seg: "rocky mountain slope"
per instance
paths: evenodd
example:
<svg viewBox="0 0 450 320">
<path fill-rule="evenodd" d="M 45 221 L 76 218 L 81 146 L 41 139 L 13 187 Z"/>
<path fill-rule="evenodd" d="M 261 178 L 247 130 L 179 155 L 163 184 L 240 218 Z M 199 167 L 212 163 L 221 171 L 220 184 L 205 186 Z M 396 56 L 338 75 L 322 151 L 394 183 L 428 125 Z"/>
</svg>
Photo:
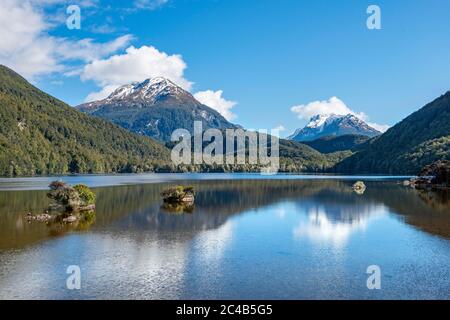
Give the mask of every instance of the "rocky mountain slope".
<svg viewBox="0 0 450 320">
<path fill-rule="evenodd" d="M 151 137 L 164 142 L 170 141 L 171 134 L 175 129 L 184 128 L 193 133 L 194 121 L 202 121 L 203 130 L 210 128 L 226 129 L 240 127 L 229 122 L 217 111 L 200 103 L 189 93 L 168 79 L 161 77 L 156 77 L 142 82 L 125 85 L 118 88 L 109 96 L 103 100 L 86 103 L 76 107 L 81 111 L 108 120 L 133 132 Z"/>
</svg>

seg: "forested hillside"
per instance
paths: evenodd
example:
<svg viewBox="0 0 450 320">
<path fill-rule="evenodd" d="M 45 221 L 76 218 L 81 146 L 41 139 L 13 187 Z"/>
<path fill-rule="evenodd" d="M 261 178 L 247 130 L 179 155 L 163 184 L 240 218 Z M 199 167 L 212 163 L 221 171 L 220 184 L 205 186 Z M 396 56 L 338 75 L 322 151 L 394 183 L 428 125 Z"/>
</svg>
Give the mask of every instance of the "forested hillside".
<svg viewBox="0 0 450 320">
<path fill-rule="evenodd" d="M 366 173 L 413 174 L 417 174 L 423 166 L 430 164 L 438 160 L 450 159 L 450 91 L 443 95 L 412 114 L 380 136 L 372 139 L 365 145 L 363 149 L 336 166 L 336 170 L 340 172 L 353 173 Z"/>
<path fill-rule="evenodd" d="M 33 86 L 18 74 L 6 67 L 0 65 L 0 176 L 36 175 L 70 173 L 94 173 L 150 171 L 159 168 L 163 170 L 169 159 L 169 151 L 163 146 L 149 138 L 136 135 L 106 121 L 85 114 L 46 94 Z"/>
</svg>

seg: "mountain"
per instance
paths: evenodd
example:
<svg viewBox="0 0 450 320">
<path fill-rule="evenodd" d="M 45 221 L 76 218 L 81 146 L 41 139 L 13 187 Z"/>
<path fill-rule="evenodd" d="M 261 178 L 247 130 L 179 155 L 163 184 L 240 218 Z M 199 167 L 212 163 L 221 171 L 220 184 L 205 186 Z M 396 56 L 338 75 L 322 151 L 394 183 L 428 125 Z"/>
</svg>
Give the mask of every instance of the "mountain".
<svg viewBox="0 0 450 320">
<path fill-rule="evenodd" d="M 136 133 L 149 136 L 164 142 L 170 141 L 171 134 L 175 129 L 183 128 L 193 132 L 194 120 L 202 121 L 203 130 L 210 128 L 226 129 L 240 127 L 229 122 L 217 111 L 200 103 L 191 94 L 164 77 L 156 77 L 142 82 L 125 85 L 118 88 L 104 100 L 90 102 L 76 107 L 81 111 L 105 119 Z"/>
<path fill-rule="evenodd" d="M 353 151 L 361 147 L 361 145 L 368 141 L 370 138 L 367 136 L 362 135 L 348 134 L 350 135 L 334 136 L 329 136 L 321 137 L 315 140 L 309 141 L 304 141 L 301 143 L 305 144 L 322 153 L 328 154 L 333 152 L 349 150 Z"/>
<path fill-rule="evenodd" d="M 150 138 L 136 135 L 106 121 L 84 114 L 34 87 L 18 74 L 6 67 L 0 65 L 0 176 L 9 176 L 78 173 L 138 172 L 155 170 L 161 166 L 165 166 L 170 161 L 169 152 L 166 148 Z"/>
<path fill-rule="evenodd" d="M 24 176 L 78 173 L 101 173 L 154 171 L 235 172 L 260 171 L 257 165 L 185 165 L 175 166 L 170 159 L 170 150 L 147 136 L 137 135 L 107 121 L 83 113 L 34 87 L 18 74 L 4 66 L 0 66 L 0 146 L 0 176 Z M 302 143 L 280 139 L 280 171 L 298 172 L 303 171 L 320 172 L 332 167 L 349 154 L 337 152 L 326 156 Z M 173 87 L 166 90 L 179 90 Z"/>
<path fill-rule="evenodd" d="M 335 169 L 339 172 L 348 173 L 368 173 L 391 174 L 410 174 L 414 175 L 418 174 L 421 168 L 438 160 L 450 160 L 450 91 L 420 109 L 409 116 L 380 136 L 372 139 L 361 150 L 337 165 Z"/>
<path fill-rule="evenodd" d="M 288 139 L 298 141 L 310 141 L 327 136 L 338 136 L 350 134 L 362 135 L 372 137 L 382 134 L 357 117 L 351 114 L 341 115 L 329 114 L 331 115 L 317 115 L 311 118 L 309 123 L 304 128 L 296 130 Z"/>
<path fill-rule="evenodd" d="M 328 172 L 338 163 L 352 154 L 349 150 L 334 152 L 328 154 L 324 154 L 303 143 L 295 141 L 283 139 L 279 139 L 279 145 L 280 167 L 280 172 Z"/>
</svg>

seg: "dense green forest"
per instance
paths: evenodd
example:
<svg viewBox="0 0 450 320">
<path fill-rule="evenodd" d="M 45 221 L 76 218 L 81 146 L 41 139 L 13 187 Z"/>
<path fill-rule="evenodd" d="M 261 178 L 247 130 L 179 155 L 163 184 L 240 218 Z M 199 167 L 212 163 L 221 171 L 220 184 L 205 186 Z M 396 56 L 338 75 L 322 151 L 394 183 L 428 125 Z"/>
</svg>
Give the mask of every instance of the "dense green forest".
<svg viewBox="0 0 450 320">
<path fill-rule="evenodd" d="M 422 167 L 441 159 L 450 159 L 450 92 L 448 92 L 409 116 L 380 136 L 374 138 L 365 143 L 361 151 L 357 152 L 337 165 L 335 169 L 339 172 L 356 173 L 418 174 Z"/>
<path fill-rule="evenodd" d="M 327 154 L 323 154 L 303 143 L 284 139 L 279 139 L 279 171 L 292 173 L 299 172 L 323 173 L 328 172 L 333 168 L 335 164 L 352 154 L 352 152 L 348 150 Z M 177 167 L 173 167 L 173 171 L 188 172 L 258 172 L 262 169 L 260 165 L 248 164 L 248 157 L 245 165 L 239 164 L 209 165 L 205 164 L 181 165 Z M 249 140 L 246 137 L 245 144 L 245 153 L 247 158 L 250 152 Z M 270 135 L 266 137 L 268 144 L 268 154 L 271 154 L 271 139 Z M 175 144 L 174 142 L 169 142 L 165 144 L 171 150 Z M 225 132 L 223 129 L 223 135 L 224 139 L 222 142 L 224 147 L 226 145 Z M 234 151 L 238 149 L 236 138 L 234 141 Z M 194 149 L 194 140 L 191 136 L 191 148 Z M 203 148 L 207 147 L 210 142 L 203 142 Z M 237 151 L 235 151 L 235 163 L 236 159 Z"/>
<path fill-rule="evenodd" d="M 334 136 L 327 136 L 319 138 L 315 140 L 309 141 L 303 141 L 303 143 L 322 153 L 331 153 L 339 151 L 351 150 L 355 150 L 361 146 L 362 144 L 370 139 L 368 136 L 353 134 L 346 134 L 348 135 Z"/>
<path fill-rule="evenodd" d="M 163 170 L 169 159 L 169 153 L 167 149 L 149 138 L 133 134 L 106 121 L 86 115 L 37 89 L 16 73 L 4 66 L 0 66 L 0 176 L 38 175 L 70 173 L 137 172 L 146 171 Z"/>
</svg>

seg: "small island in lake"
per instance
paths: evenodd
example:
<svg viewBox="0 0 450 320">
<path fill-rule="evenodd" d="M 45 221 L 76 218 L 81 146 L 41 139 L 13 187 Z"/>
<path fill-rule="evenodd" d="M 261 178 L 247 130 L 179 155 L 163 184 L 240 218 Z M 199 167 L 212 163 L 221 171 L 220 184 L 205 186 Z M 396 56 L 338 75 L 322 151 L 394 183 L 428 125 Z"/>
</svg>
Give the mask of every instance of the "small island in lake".
<svg viewBox="0 0 450 320">
<path fill-rule="evenodd" d="M 450 161 L 446 160 L 441 160 L 433 163 L 424 167 L 419 174 L 418 178 L 412 179 L 409 181 L 405 181 L 403 185 L 411 185 L 417 189 L 434 190 L 450 190 Z"/>
<path fill-rule="evenodd" d="M 356 181 L 358 182 L 354 183 L 352 187 L 355 192 L 356 193 L 360 195 L 361 195 L 365 192 L 366 188 L 366 186 L 363 181 Z"/>
<path fill-rule="evenodd" d="M 172 187 L 165 190 L 161 193 L 162 198 L 163 196 L 163 201 L 167 203 L 193 203 L 195 199 L 194 196 L 195 196 L 195 192 L 193 187 L 175 186 L 177 187 Z"/>
<path fill-rule="evenodd" d="M 175 186 L 177 187 L 172 187 L 165 190 L 161 193 L 164 202 L 161 208 L 167 211 L 173 213 L 192 213 L 194 208 L 195 194 L 194 187 Z"/>
<path fill-rule="evenodd" d="M 83 184 L 71 186 L 61 181 L 54 181 L 49 186 L 50 190 L 47 194 L 48 197 L 53 200 L 45 213 L 37 214 L 27 213 L 27 221 L 48 222 L 56 221 L 64 223 L 73 223 L 85 219 L 86 215 L 89 216 L 89 221 L 93 221 L 96 197 L 89 187 Z"/>
</svg>

